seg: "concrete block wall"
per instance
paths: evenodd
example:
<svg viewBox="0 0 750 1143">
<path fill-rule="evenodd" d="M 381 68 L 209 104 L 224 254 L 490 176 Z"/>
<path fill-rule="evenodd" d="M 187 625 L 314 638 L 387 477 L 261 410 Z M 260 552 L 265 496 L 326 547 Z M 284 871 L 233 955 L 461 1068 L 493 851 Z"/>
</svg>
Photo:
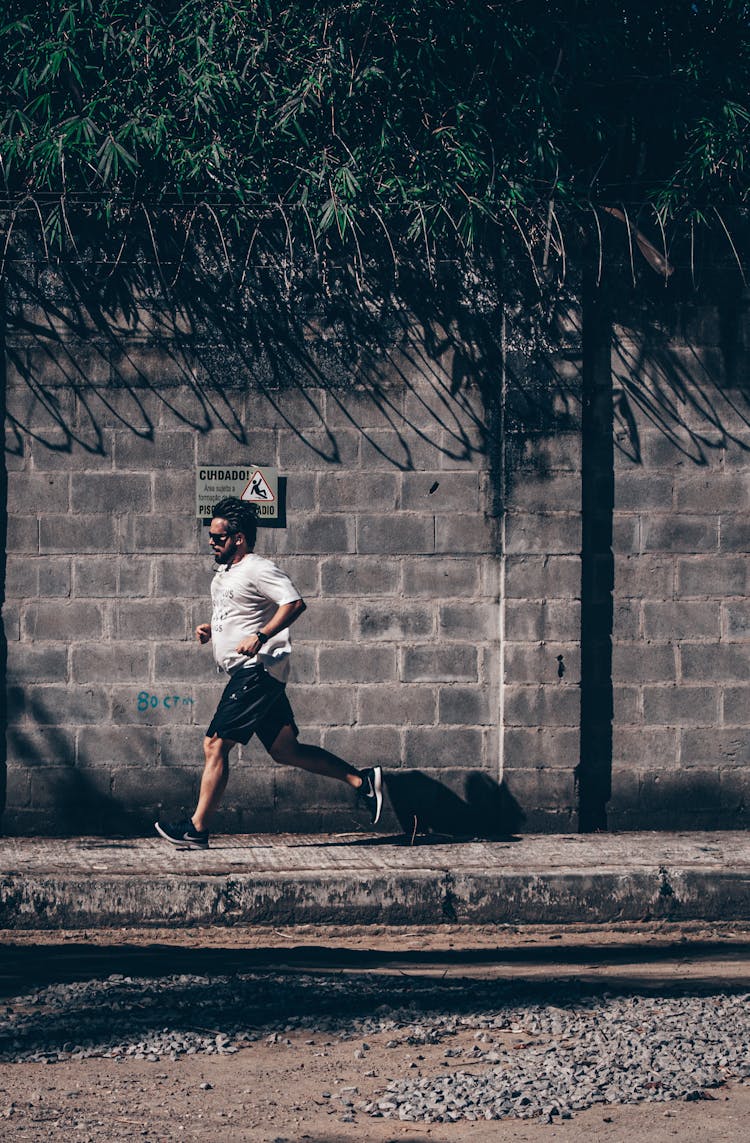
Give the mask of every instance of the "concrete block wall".
<svg viewBox="0 0 750 1143">
<path fill-rule="evenodd" d="M 321 744 L 360 765 L 378 762 L 401 773 L 416 768 L 463 797 L 467 779 L 478 771 L 495 784 L 500 780 L 498 717 L 500 686 L 498 553 L 490 417 L 471 383 L 456 392 L 447 357 L 403 354 L 381 364 L 377 390 L 341 380 L 277 388 L 228 364 L 219 386 L 205 364 L 218 350 L 154 334 L 143 322 L 119 333 L 115 346 L 66 333 L 41 345 L 29 312 L 20 315 L 9 353 L 8 404 L 9 531 L 5 625 L 8 643 L 9 699 L 7 804 L 1 827 L 12 834 L 149 830 L 156 814 L 173 815 L 194 806 L 201 769 L 203 732 L 222 688 L 209 651 L 193 642 L 193 626 L 207 616 L 212 563 L 204 531 L 194 517 L 194 478 L 198 463 L 275 465 L 287 482 L 287 528 L 259 530 L 258 550 L 286 566 L 309 605 L 294 631 L 294 662 L 290 693 L 304 741 Z M 253 742 L 236 756 L 218 828 L 234 830 L 355 830 L 365 825 L 346 787 L 274 764 Z"/>
<path fill-rule="evenodd" d="M 625 327 L 615 330 L 612 365 L 615 388 L 615 593 L 613 647 L 614 720 L 610 825 L 615 828 L 737 828 L 747 824 L 750 774 L 750 630 L 747 598 L 750 579 L 750 408 L 742 368 L 733 376 L 727 362 L 747 360 L 747 305 L 729 350 L 718 310 L 689 312 L 655 343 Z"/>
<path fill-rule="evenodd" d="M 509 329 L 505 385 L 505 475 L 504 504 L 502 761 L 505 784 L 525 812 L 524 828 L 533 831 L 574 831 L 577 827 L 576 773 L 580 756 L 581 607 L 581 322 L 577 308 L 559 313 L 553 347 L 542 348 L 518 330 Z"/>
</svg>

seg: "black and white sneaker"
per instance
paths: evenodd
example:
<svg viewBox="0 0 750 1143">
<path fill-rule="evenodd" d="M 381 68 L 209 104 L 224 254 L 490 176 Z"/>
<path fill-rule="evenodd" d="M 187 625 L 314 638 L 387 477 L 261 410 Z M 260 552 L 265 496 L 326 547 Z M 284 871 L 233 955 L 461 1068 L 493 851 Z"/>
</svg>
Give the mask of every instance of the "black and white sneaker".
<svg viewBox="0 0 750 1143">
<path fill-rule="evenodd" d="M 185 819 L 176 823 L 155 823 L 155 829 L 160 836 L 180 849 L 207 849 L 209 845 L 209 830 L 197 831 L 190 819 Z"/>
<path fill-rule="evenodd" d="M 371 824 L 376 825 L 380 818 L 383 798 L 382 793 L 382 770 L 381 766 L 361 770 L 362 784 L 357 791 L 357 795 L 369 812 Z"/>
</svg>

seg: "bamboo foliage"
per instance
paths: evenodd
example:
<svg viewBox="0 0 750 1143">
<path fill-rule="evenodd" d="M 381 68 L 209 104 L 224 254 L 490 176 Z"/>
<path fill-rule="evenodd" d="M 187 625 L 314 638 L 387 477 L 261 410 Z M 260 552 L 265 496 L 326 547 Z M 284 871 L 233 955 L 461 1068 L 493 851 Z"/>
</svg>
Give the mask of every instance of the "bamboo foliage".
<svg viewBox="0 0 750 1143">
<path fill-rule="evenodd" d="M 281 226 L 282 244 L 292 255 L 298 243 L 321 254 L 336 247 L 361 268 L 375 234 L 396 263 L 406 250 L 430 263 L 445 251 L 475 250 L 495 231 L 521 232 L 524 245 L 565 261 L 562 221 L 577 209 L 649 210 L 662 227 L 675 219 L 693 227 L 721 208 L 744 206 L 749 195 L 745 157 L 750 129 L 748 90 L 748 4 L 731 0 L 643 5 L 555 2 L 539 5 L 472 0 L 166 0 L 6 0 L 0 33 L 0 187 L 7 221 L 31 204 L 43 221 L 43 240 L 51 250 L 75 244 L 82 217 L 95 217 L 105 228 L 119 218 L 150 217 L 167 210 L 208 212 L 226 251 L 233 236 Z"/>
</svg>

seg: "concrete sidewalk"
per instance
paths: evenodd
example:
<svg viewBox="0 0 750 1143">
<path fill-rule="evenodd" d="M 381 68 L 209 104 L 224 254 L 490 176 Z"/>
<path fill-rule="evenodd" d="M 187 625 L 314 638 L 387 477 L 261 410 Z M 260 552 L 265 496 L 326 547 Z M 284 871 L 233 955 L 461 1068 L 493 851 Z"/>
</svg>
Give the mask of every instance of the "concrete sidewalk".
<svg viewBox="0 0 750 1143">
<path fill-rule="evenodd" d="M 208 852 L 178 851 L 159 839 L 98 839 L 0 838 L 0 929 L 32 929 L 255 924 L 426 924 L 457 923 L 552 924 L 658 920 L 750 921 L 750 832 L 644 833 L 524 836 L 512 841 L 422 841 L 410 847 L 402 838 L 355 834 L 339 836 L 260 835 L 215 837 Z"/>
</svg>

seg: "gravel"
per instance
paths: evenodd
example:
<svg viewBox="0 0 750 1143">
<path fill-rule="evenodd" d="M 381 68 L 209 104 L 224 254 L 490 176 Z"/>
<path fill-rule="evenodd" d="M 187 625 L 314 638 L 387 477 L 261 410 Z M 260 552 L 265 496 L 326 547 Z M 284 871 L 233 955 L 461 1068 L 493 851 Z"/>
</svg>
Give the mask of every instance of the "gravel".
<svg viewBox="0 0 750 1143">
<path fill-rule="evenodd" d="M 537 1117 L 551 1123 L 592 1105 L 711 1098 L 709 1090 L 728 1081 L 750 1078 L 750 997 L 731 993 L 642 995 L 603 993 L 581 983 L 520 988 L 506 982 L 342 974 L 252 973 L 217 977 L 185 975 L 145 979 L 113 975 L 107 979 L 51 985 L 8 1002 L 0 1026 L 0 1060 L 6 1062 L 75 1060 L 91 1057 L 156 1061 L 197 1054 L 233 1054 L 249 1042 L 264 1039 L 284 1050 L 291 1034 L 321 1032 L 356 1042 L 354 1057 L 365 1062 L 371 1055 L 374 1036 L 382 1048 L 444 1044 L 445 1069 L 437 1075 L 404 1074 L 385 1082 L 377 1098 L 365 1100 L 352 1088 L 339 1095 L 343 1111 L 410 1122 L 444 1122 Z M 380 1058 L 386 1068 L 390 1052 Z"/>
</svg>

